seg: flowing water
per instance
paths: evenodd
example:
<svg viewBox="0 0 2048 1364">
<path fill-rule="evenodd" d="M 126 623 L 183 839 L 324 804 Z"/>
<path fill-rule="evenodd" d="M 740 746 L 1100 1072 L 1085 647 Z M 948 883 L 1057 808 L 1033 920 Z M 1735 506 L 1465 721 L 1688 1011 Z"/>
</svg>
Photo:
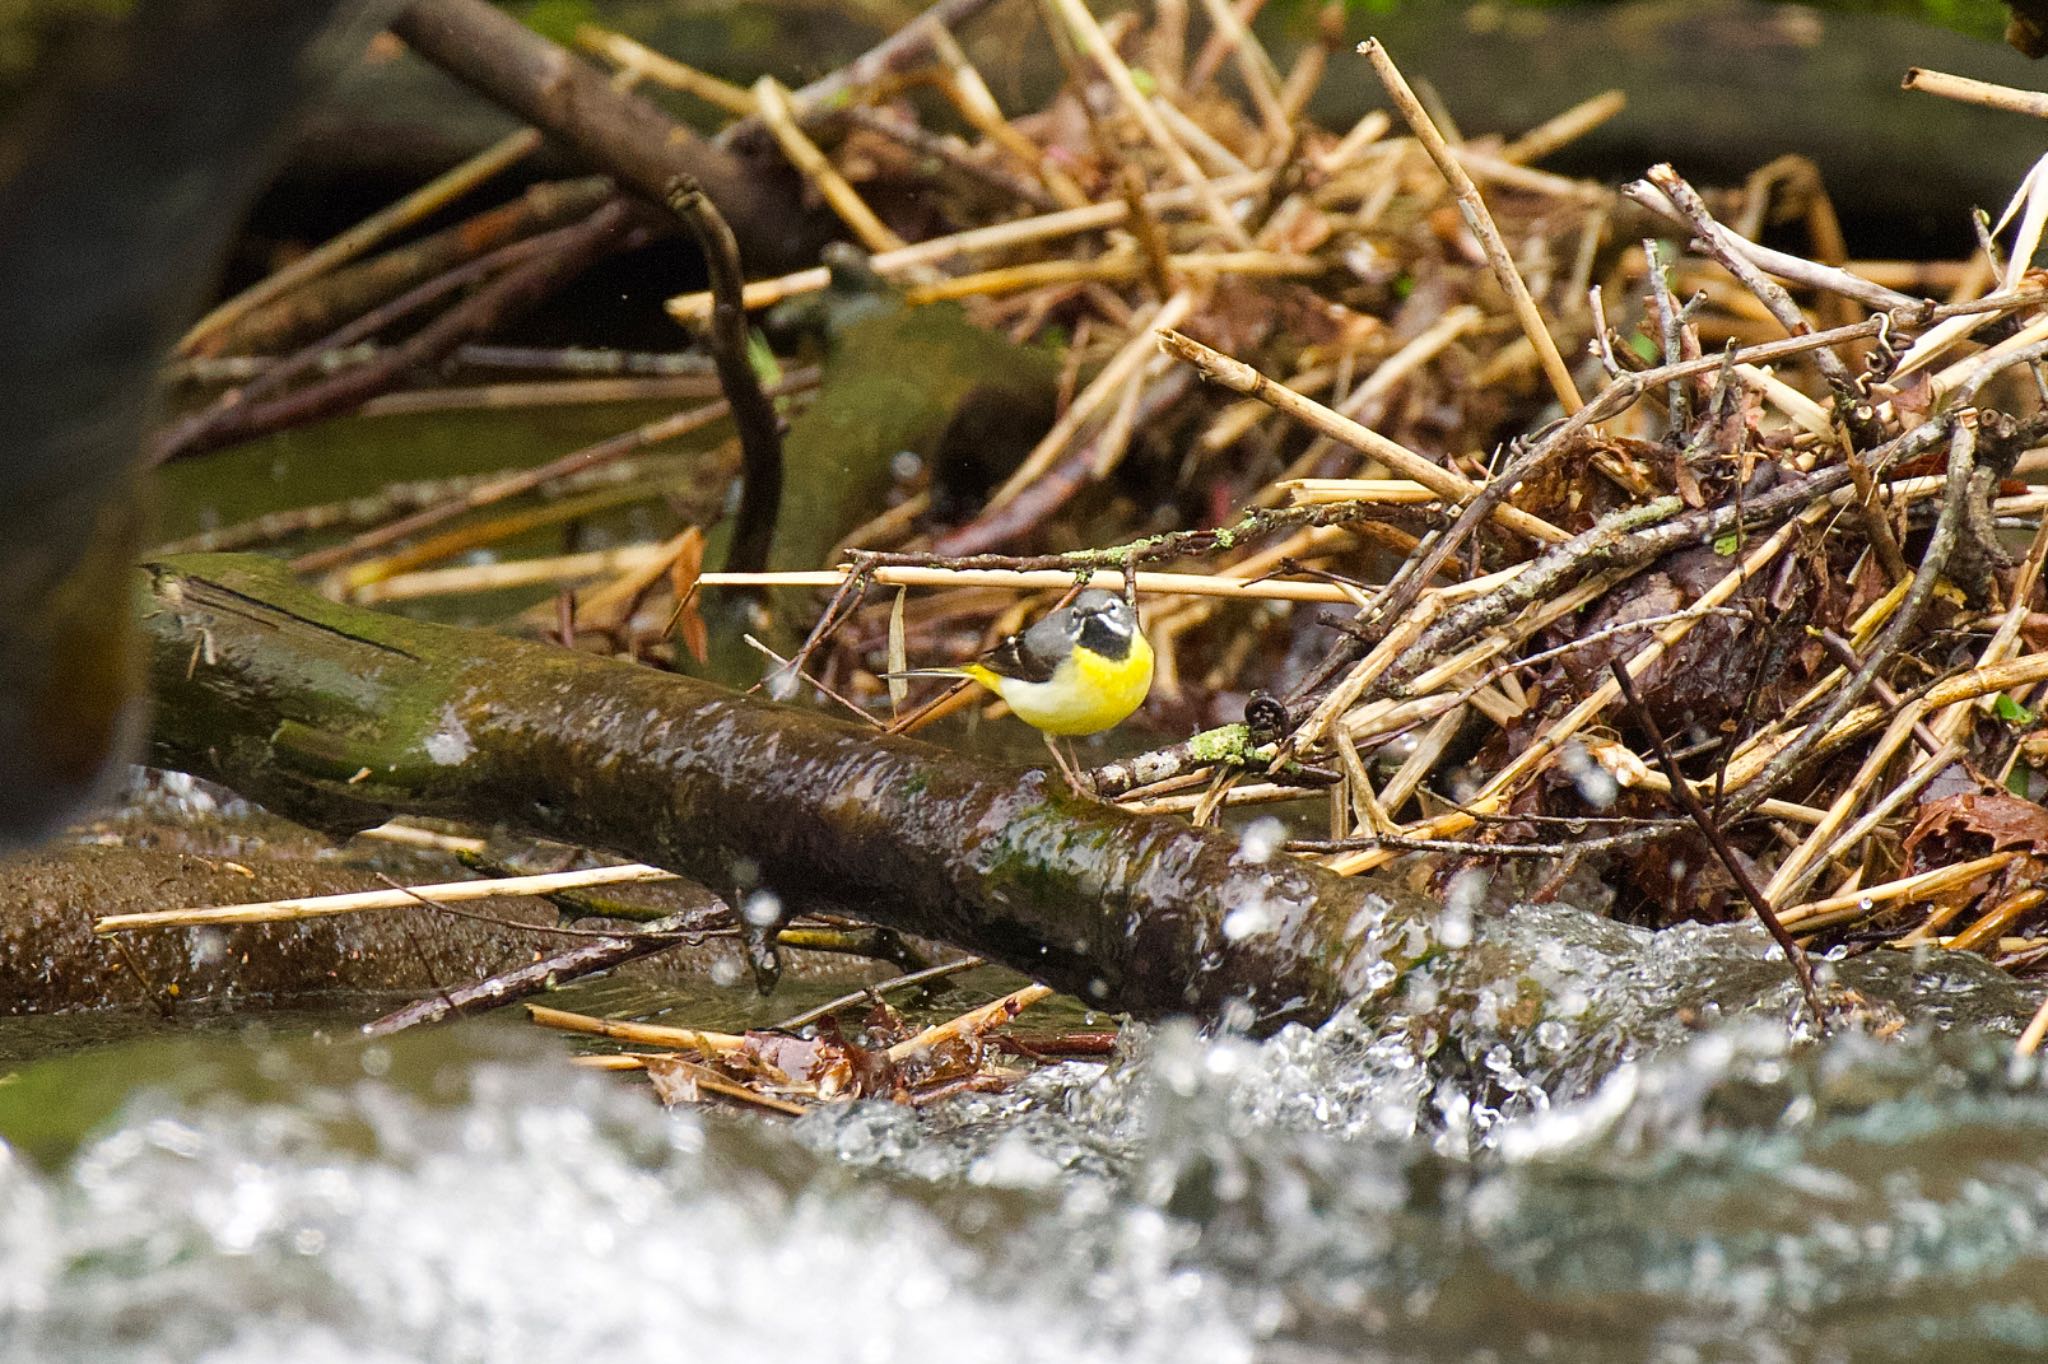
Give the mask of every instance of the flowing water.
<svg viewBox="0 0 2048 1364">
<path fill-rule="evenodd" d="M 2048 1352 L 2048 1091 L 2036 1066 L 2008 1059 L 2021 991 L 1973 961 L 1866 958 L 1840 967 L 1841 980 L 1923 1022 L 1890 1039 L 1796 1036 L 1790 988 L 1767 984 L 1760 1011 L 1724 1016 L 1685 997 L 1691 981 L 1769 979 L 1766 944 L 1742 929 L 1690 929 L 1652 938 L 1566 910 L 1527 910 L 1478 930 L 1542 944 L 1547 989 L 1575 991 L 1585 1019 L 1506 1029 L 1483 1003 L 1451 1019 L 1399 1003 L 1259 1041 L 1201 1036 L 1182 1023 L 1132 1030 L 1112 1065 L 1062 1064 L 999 1096 L 957 1098 L 921 1112 L 865 1101 L 782 1122 L 717 1111 L 662 1111 L 637 1079 L 573 1070 L 564 1041 L 494 1019 L 371 1045 L 294 1022 L 68 1051 L 20 1069 L 0 1090 L 0 1359 L 84 1364 L 433 1361 L 912 1360 L 1980 1359 Z M 1435 989 L 1420 971 L 1402 999 L 1426 1007 Z"/>
</svg>

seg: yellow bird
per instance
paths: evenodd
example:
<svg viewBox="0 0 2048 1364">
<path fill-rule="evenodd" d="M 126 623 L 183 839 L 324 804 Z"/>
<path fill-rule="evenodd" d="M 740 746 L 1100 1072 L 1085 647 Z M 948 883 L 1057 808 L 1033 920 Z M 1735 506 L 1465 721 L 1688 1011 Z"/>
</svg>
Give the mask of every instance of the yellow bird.
<svg viewBox="0 0 2048 1364">
<path fill-rule="evenodd" d="M 1154 653 L 1141 631 L 1135 607 L 1119 595 L 1099 588 L 1081 592 L 1073 602 L 1007 639 L 974 662 L 958 666 L 907 670 L 894 676 L 968 677 L 1001 697 L 1018 717 L 1039 730 L 1062 773 L 1078 791 L 1085 786 L 1054 739 L 1096 733 L 1113 727 L 1136 710 L 1148 694 L 1153 676 Z"/>
</svg>

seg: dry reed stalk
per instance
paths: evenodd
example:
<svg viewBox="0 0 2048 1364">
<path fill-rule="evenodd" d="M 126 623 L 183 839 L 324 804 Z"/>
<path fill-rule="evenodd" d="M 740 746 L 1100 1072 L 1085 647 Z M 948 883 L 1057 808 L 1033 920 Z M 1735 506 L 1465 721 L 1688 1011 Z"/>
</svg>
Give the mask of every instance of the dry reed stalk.
<svg viewBox="0 0 2048 1364">
<path fill-rule="evenodd" d="M 1619 688 L 1610 678 L 1549 726 L 1486 783 L 1464 809 L 1439 816 L 1405 832 L 1418 837 L 1454 837 L 1478 823 L 1474 815 L 1498 813 L 1528 780 L 1544 768 L 1571 737 L 1620 697 Z M 1813 511 L 1792 520 L 1746 554 L 1739 565 L 1701 596 L 1695 605 L 1720 606 L 1791 543 L 1799 527 L 1819 518 Z M 1695 622 L 1685 621 L 1662 628 L 1653 642 L 1635 653 L 1626 663 L 1631 676 L 1638 678 L 1684 636 Z M 1339 855 L 1328 864 L 1342 874 L 1355 874 L 1383 864 L 1388 858 L 1382 851 Z M 1729 790 L 1739 785 L 1730 778 Z"/>
<path fill-rule="evenodd" d="M 1261 120 L 1270 146 L 1283 150 L 1292 136 L 1291 120 L 1280 95 L 1281 77 L 1270 55 L 1246 25 L 1238 19 L 1227 0 L 1202 0 L 1218 38 L 1225 42 Z"/>
<path fill-rule="evenodd" d="M 1084 57 L 1094 62 L 1122 104 L 1177 175 L 1194 194 L 1211 222 L 1233 243 L 1242 249 L 1251 249 L 1252 240 L 1216 188 L 1162 121 L 1098 22 L 1081 0 L 1048 0 L 1075 37 Z"/>
<path fill-rule="evenodd" d="M 2048 94 L 2016 88 L 1914 66 L 1908 70 L 1901 83 L 1901 89 L 1918 90 L 1943 98 L 2036 117 L 2048 117 Z"/>
<path fill-rule="evenodd" d="M 1780 916 L 1785 924 L 1807 933 L 1869 917 L 1878 907 L 1931 897 L 1962 888 L 1979 877 L 2005 868 L 2023 854 L 2015 850 L 2008 850 L 1867 887 L 1845 894 L 1782 909 Z"/>
<path fill-rule="evenodd" d="M 1533 163 L 1553 154 L 1623 112 L 1627 104 L 1626 93 L 1619 89 L 1612 89 L 1593 96 L 1546 120 L 1503 146 L 1499 154 L 1501 160 L 1517 164 Z"/>
<path fill-rule="evenodd" d="M 873 255 L 868 265 L 885 278 L 894 278 L 916 268 L 937 265 L 955 257 L 1011 250 L 1126 224 L 1131 210 L 1121 200 L 1109 201 L 967 230 Z M 825 288 L 830 283 L 830 271 L 821 266 L 747 284 L 742 300 L 750 312 Z M 671 316 L 688 324 L 709 316 L 712 301 L 708 290 L 674 296 L 666 305 Z M 1209 182 L 1218 194 L 1233 196 L 1257 192 L 1271 180 L 1272 171 L 1256 171 L 1240 177 Z M 1181 209 L 1194 202 L 1193 192 L 1184 188 L 1149 191 L 1144 197 L 1145 207 L 1154 212 Z"/>
<path fill-rule="evenodd" d="M 1943 943 L 1951 950 L 1980 951 L 1997 941 L 2005 929 L 2022 915 L 2048 901 L 2048 889 L 2028 887 L 2002 901 L 1960 933 Z"/>
<path fill-rule="evenodd" d="M 1373 66 L 1389 96 L 1452 189 L 1465 222 L 1477 238 L 1499 283 L 1509 296 L 1515 315 L 1540 359 L 1545 376 L 1568 415 L 1578 410 L 1584 402 L 1529 290 L 1475 184 L 1384 48 L 1375 40 L 1369 40 L 1358 49 Z"/>
<path fill-rule="evenodd" d="M 798 124 L 786 89 L 771 77 L 763 75 L 752 88 L 756 112 L 792 165 L 816 187 L 823 200 L 873 254 L 903 250 L 906 243 L 880 220 Z"/>
<path fill-rule="evenodd" d="M 1915 726 L 1920 723 L 1925 707 L 1911 702 L 1897 713 L 1861 766 L 1826 811 L 1825 816 L 1781 862 L 1764 892 L 1774 902 L 1782 902 L 1800 882 L 1803 874 L 1819 859 L 1843 824 L 1857 811 L 1865 795 L 1875 789 L 1879 778 L 1911 736 Z"/>
<path fill-rule="evenodd" d="M 663 87 L 685 93 L 743 119 L 756 114 L 756 99 L 746 89 L 699 70 L 614 31 L 588 24 L 579 26 L 575 35 L 578 46 L 604 58 L 622 70 L 634 72 Z"/>
<path fill-rule="evenodd" d="M 1929 688 L 1924 696 L 1930 708 L 1945 706 L 2048 680 L 2048 653 L 2037 653 L 1949 677 Z M 1823 750 L 1830 750 L 1876 729 L 1890 717 L 1890 707 L 1870 702 L 1848 712 L 1832 725 L 1821 741 Z M 1792 742 L 1800 731 L 1794 731 L 1779 742 L 1761 746 L 1729 763 L 1728 781 L 1731 792 L 1760 774 L 1775 753 Z"/>
<path fill-rule="evenodd" d="M 1398 473 L 1426 486 L 1451 502 L 1463 503 L 1478 495 L 1480 486 L 1335 411 L 1286 388 L 1245 364 L 1165 327 L 1155 327 L 1158 344 L 1167 354 L 1197 368 L 1205 378 L 1274 406 L 1324 435 L 1365 453 Z M 1557 543 L 1570 538 L 1565 532 L 1509 504 L 1496 508 L 1493 516 L 1504 526 L 1544 543 Z"/>
<path fill-rule="evenodd" d="M 1025 1008 L 1052 996 L 1053 992 L 1049 987 L 1034 984 L 1021 988 L 985 1005 L 938 1025 L 933 1026 L 889 1047 L 887 1055 L 891 1063 L 900 1064 L 939 1046 L 955 1041 L 969 1040 L 1012 1019 Z"/>
<path fill-rule="evenodd" d="M 1892 818 L 1950 763 L 1961 757 L 1962 749 L 1952 743 L 1937 752 L 1933 761 L 1922 765 L 1870 807 L 1856 822 L 1840 832 L 1820 853 L 1809 858 L 1807 866 L 1795 877 L 1787 879 L 1775 900 L 1791 900 L 1805 894 L 1829 866 L 1862 849 L 1880 826 Z"/>
<path fill-rule="evenodd" d="M 705 1030 L 605 1019 L 528 1003 L 525 1007 L 531 1021 L 540 1027 L 646 1045 L 674 1048 L 709 1054 L 737 1052 L 745 1049 L 748 1040 L 743 1036 Z"/>
<path fill-rule="evenodd" d="M 1066 409 L 1052 427 L 988 499 L 987 509 L 1001 508 L 1057 462 L 1090 419 L 1153 359 L 1150 329 L 1176 326 L 1195 308 L 1196 296 L 1191 289 L 1183 288 L 1154 308 L 1147 308 L 1134 323 L 1133 333 L 1100 372 Z"/>
<path fill-rule="evenodd" d="M 354 836 L 411 847 L 446 853 L 480 855 L 488 850 L 489 844 L 487 839 L 446 834 L 402 821 L 393 821 L 361 832 Z"/>
<path fill-rule="evenodd" d="M 1030 262 L 914 286 L 903 295 L 909 307 L 971 297 L 987 297 L 1079 281 L 1126 282 L 1147 277 L 1147 263 L 1132 252 L 1097 258 Z M 1171 273 L 1210 281 L 1223 276 L 1239 278 L 1309 278 L 1325 272 L 1328 266 L 1313 257 L 1254 250 L 1242 252 L 1200 252 L 1167 256 L 1164 263 Z"/>
<path fill-rule="evenodd" d="M 662 561 L 667 549 L 661 545 L 635 545 L 615 549 L 399 575 L 360 588 L 349 599 L 364 604 L 562 584 L 628 572 Z M 1256 583 L 1229 576 L 1144 571 L 1137 575 L 1138 591 L 1149 595 L 1238 597 L 1247 600 L 1347 603 L 1353 598 L 1333 584 L 1270 579 Z M 875 570 L 871 580 L 883 586 L 942 587 L 982 586 L 1031 591 L 1072 586 L 1078 574 L 1069 570 L 952 569 L 943 567 L 885 566 Z M 704 587 L 836 587 L 846 580 L 845 569 L 755 573 L 705 573 L 699 580 Z M 1094 585 L 1119 589 L 1124 579 L 1118 570 L 1096 570 L 1089 581 Z"/>
<path fill-rule="evenodd" d="M 1086 206 L 1090 200 L 1072 178 L 1046 157 L 1043 150 L 1011 125 L 980 73 L 952 33 L 934 18 L 924 19 L 934 55 L 944 66 L 947 74 L 940 87 L 968 123 L 1003 152 L 1035 175 L 1057 201 L 1069 208 Z"/>
<path fill-rule="evenodd" d="M 675 874 L 640 863 L 537 875 L 491 878 L 382 890 L 276 900 L 235 905 L 131 913 L 97 918 L 92 931 L 101 935 L 145 929 L 294 921 L 340 914 L 418 907 L 423 900 L 450 903 L 492 898 L 534 896 L 604 886 L 674 880 Z"/>
<path fill-rule="evenodd" d="M 1209 163 L 1211 173 L 1219 176 L 1242 175 L 1251 172 L 1251 166 L 1163 96 L 1154 96 L 1151 101 L 1152 108 L 1174 136 L 1183 142 L 1199 158 Z"/>
<path fill-rule="evenodd" d="M 541 146 L 544 137 L 534 128 L 520 128 L 396 201 L 219 304 L 189 328 L 176 347 L 177 354 L 189 355 L 201 350 L 205 342 L 256 309 L 307 282 L 359 256 L 381 242 L 428 217 L 523 160 Z"/>
</svg>

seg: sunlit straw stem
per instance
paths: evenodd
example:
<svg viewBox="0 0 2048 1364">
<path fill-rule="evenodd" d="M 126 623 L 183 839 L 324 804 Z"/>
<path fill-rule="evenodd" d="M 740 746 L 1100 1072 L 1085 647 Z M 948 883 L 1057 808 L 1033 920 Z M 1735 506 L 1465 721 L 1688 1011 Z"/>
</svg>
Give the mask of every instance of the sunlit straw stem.
<svg viewBox="0 0 2048 1364">
<path fill-rule="evenodd" d="M 1089 420 L 1155 357 L 1150 334 L 1155 328 L 1176 326 L 1194 309 L 1195 293 L 1185 287 L 1135 321 L 1133 335 L 1078 396 L 986 503 L 989 511 L 1005 505 L 1056 463 Z"/>
<path fill-rule="evenodd" d="M 890 1047 L 887 1054 L 890 1061 L 899 1064 L 937 1046 L 955 1040 L 977 1036 L 1012 1019 L 1024 1009 L 1053 995 L 1054 991 L 1046 986 L 1033 983 L 976 1009 L 923 1031 Z"/>
<path fill-rule="evenodd" d="M 679 91 L 743 118 L 756 114 L 755 98 L 742 87 L 709 74 L 648 47 L 620 33 L 589 24 L 579 26 L 575 36 L 577 45 L 608 60 L 619 68 L 634 71 L 667 88 Z"/>
<path fill-rule="evenodd" d="M 1359 51 L 1371 62 L 1389 96 L 1452 189 L 1465 222 L 1479 242 L 1499 283 L 1508 295 L 1518 321 L 1537 352 L 1548 382 L 1567 414 L 1577 411 L 1584 403 L 1564 361 L 1478 189 L 1382 45 L 1374 38 L 1360 45 Z"/>
<path fill-rule="evenodd" d="M 744 1036 L 702 1030 L 607 1019 L 527 1003 L 525 1007 L 532 1022 L 546 1028 L 646 1045 L 678 1048 L 713 1054 L 743 1050 L 747 1040 Z"/>
<path fill-rule="evenodd" d="M 483 854 L 489 847 L 487 839 L 446 834 L 398 821 L 393 821 L 361 832 L 355 836 L 401 845 L 450 853 Z"/>
<path fill-rule="evenodd" d="M 1477 181 L 1593 207 L 1601 207 L 1611 204 L 1616 196 L 1613 190 L 1595 181 L 1579 180 L 1513 163 L 1471 147 L 1462 145 L 1451 149 L 1458 161 Z"/>
<path fill-rule="evenodd" d="M 1461 725 L 1465 708 L 1457 705 L 1437 718 L 1381 789 L 1380 796 L 1385 808 L 1399 811 L 1436 766 Z"/>
<path fill-rule="evenodd" d="M 1484 320 L 1480 310 L 1470 305 L 1459 305 L 1449 310 L 1378 365 L 1334 410 L 1354 421 L 1377 409 L 1391 394 L 1396 386 L 1427 364 L 1454 341 Z M 1339 442 L 1328 436 L 1320 436 L 1283 472 L 1282 479 L 1305 475 L 1319 465 Z M 1254 499 L 1255 506 L 1277 506 L 1281 499 L 1275 487 L 1269 484 Z"/>
<path fill-rule="evenodd" d="M 1068 207 L 1086 206 L 1089 199 L 1077 184 L 1045 155 L 1044 150 L 1014 128 L 1008 121 L 983 78 L 950 30 L 933 18 L 925 18 L 934 55 L 945 66 L 948 79 L 943 82 L 944 92 L 962 115 L 979 132 L 1036 176 L 1057 201 Z"/>
<path fill-rule="evenodd" d="M 1231 405 L 1219 414 L 1195 439 L 1194 447 L 1206 454 L 1218 453 L 1244 438 L 1264 420 L 1274 414 L 1270 406 L 1253 399 L 1247 399 Z M 1338 380 L 1339 365 L 1320 362 L 1289 376 L 1285 381 L 1287 387 L 1306 396 L 1320 392 Z"/>
<path fill-rule="evenodd" d="M 638 545 L 611 550 L 405 574 L 367 585 L 350 598 L 365 604 L 433 596 L 560 584 L 623 572 L 659 559 L 665 552 L 661 545 Z M 1352 599 L 1339 586 L 1330 583 L 1275 580 L 1248 582 L 1233 576 L 1149 572 L 1137 574 L 1138 591 L 1150 595 L 1220 596 L 1256 600 L 1347 603 Z M 1077 580 L 1074 571 L 928 568 L 917 566 L 886 566 L 876 570 L 872 579 L 880 585 L 924 587 L 995 587 L 1024 591 L 1069 587 Z M 844 581 L 845 569 L 748 574 L 706 573 L 699 581 L 707 588 L 743 586 L 834 587 Z M 1090 581 L 1099 587 L 1121 588 L 1120 570 L 1097 570 Z"/>
<path fill-rule="evenodd" d="M 1249 249 L 1252 243 L 1247 231 L 1231 212 L 1223 196 L 1164 124 L 1139 88 L 1134 77 L 1082 0 L 1049 0 L 1074 35 L 1083 55 L 1095 62 L 1123 106 L 1134 117 L 1150 142 L 1164 155 L 1178 177 L 1194 192 L 1208 217 L 1239 247 Z"/>
<path fill-rule="evenodd" d="M 1211 167 L 1213 173 L 1221 175 L 1242 175 L 1250 172 L 1251 167 L 1163 96 L 1154 96 L 1151 101 L 1152 106 L 1162 120 L 1176 136 Z"/>
<path fill-rule="evenodd" d="M 1900 88 L 1921 91 L 1943 98 L 2048 119 L 2048 94 L 2016 88 L 1919 67 L 1909 68 Z"/>
<path fill-rule="evenodd" d="M 1950 705 L 2018 687 L 2048 681 L 2048 652 L 2031 654 L 1999 664 L 1971 670 L 1930 687 L 1924 698 L 1929 708 Z M 1833 748 L 1878 728 L 1892 717 L 1892 709 L 1880 703 L 1867 703 L 1848 712 L 1828 732 L 1822 748 Z M 1768 765 L 1770 757 L 1793 740 L 1799 731 L 1780 736 L 1778 741 L 1738 757 L 1729 764 L 1727 780 L 1731 792 L 1754 777 Z"/>
<path fill-rule="evenodd" d="M 1880 777 L 1912 735 L 1927 709 L 1922 702 L 1909 702 L 1900 709 L 1854 776 L 1835 797 L 1821 822 L 1783 859 L 1765 890 L 1765 897 L 1776 905 L 1790 898 L 1810 866 L 1817 871 L 1822 852 L 1839 829 L 1861 805 L 1864 797 L 1874 789 Z"/>
<path fill-rule="evenodd" d="M 1146 276 L 1146 263 L 1134 253 L 1127 252 L 1093 259 L 1059 259 L 1034 262 L 940 280 L 907 289 L 904 300 L 911 306 L 975 296 L 997 296 L 1047 285 L 1088 281 L 1129 281 Z M 1257 250 L 1244 252 L 1194 253 L 1169 256 L 1165 262 L 1173 273 L 1213 278 L 1217 276 L 1282 278 L 1315 276 L 1326 271 L 1327 265 L 1313 257 Z"/>
<path fill-rule="evenodd" d="M 1611 677 L 1541 734 L 1525 749 L 1496 773 L 1463 810 L 1448 812 L 1405 831 L 1423 837 L 1452 837 L 1476 825 L 1475 815 L 1498 813 L 1526 780 L 1547 766 L 1564 743 L 1619 697 L 1619 690 Z M 1778 555 L 1806 525 L 1821 518 L 1826 508 L 1814 508 L 1791 520 L 1748 552 L 1740 564 L 1701 596 L 1695 605 L 1708 608 L 1724 604 L 1740 587 Z M 1657 639 L 1637 652 L 1627 663 L 1631 676 L 1638 678 L 1690 631 L 1697 620 L 1679 621 L 1657 632 Z M 1384 849 L 1339 855 L 1330 865 L 1342 874 L 1354 874 L 1382 864 L 1398 854 Z"/>
<path fill-rule="evenodd" d="M 1264 125 L 1269 143 L 1276 147 L 1285 145 L 1291 134 L 1289 119 L 1279 96 L 1280 75 L 1270 56 L 1248 27 L 1240 21 L 1226 0 L 1202 0 L 1215 31 L 1229 45 L 1231 55 Z"/>
<path fill-rule="evenodd" d="M 1419 483 L 1460 504 L 1479 494 L 1479 485 L 1459 474 L 1434 463 L 1335 410 L 1286 388 L 1258 372 L 1255 368 L 1167 328 L 1155 327 L 1158 344 L 1167 354 L 1197 368 L 1209 380 L 1268 403 L 1320 433 L 1371 456 L 1399 474 Z M 1559 543 L 1569 538 L 1567 533 L 1521 509 L 1505 504 L 1493 510 L 1494 519 L 1520 533 L 1546 543 Z"/>
<path fill-rule="evenodd" d="M 1611 89 L 1587 99 L 1541 123 L 1502 147 L 1499 158 L 1510 163 L 1525 164 L 1542 160 L 1622 112 L 1628 103 L 1625 93 L 1619 89 Z"/>
<path fill-rule="evenodd" d="M 814 184 L 833 212 L 852 230 L 869 252 L 878 253 L 900 250 L 907 244 L 878 218 L 825 155 L 798 126 L 787 90 L 770 76 L 762 76 L 752 89 L 757 113 L 793 166 Z"/>
<path fill-rule="evenodd" d="M 2038 886 L 2028 886 L 2000 901 L 1960 933 L 1943 944 L 1952 951 L 1980 951 L 1995 940 L 2022 915 L 2048 901 L 2048 890 Z"/>
<path fill-rule="evenodd" d="M 1001 251 L 1122 225 L 1129 218 L 1129 208 L 1120 198 L 1105 202 L 968 230 L 874 255 L 868 264 L 878 273 L 889 278 L 919 266 L 934 265 L 956 256 Z M 779 277 L 748 283 L 743 294 L 745 306 L 751 311 L 827 287 L 831 279 L 828 268 L 814 267 Z M 695 322 L 709 315 L 711 300 L 708 290 L 672 296 L 664 306 L 679 321 Z M 1266 185 L 1274 172 L 1262 171 L 1210 182 L 1218 194 L 1233 196 L 1255 193 Z M 1194 201 L 1193 190 L 1179 188 L 1151 191 L 1142 200 L 1153 211 L 1185 208 Z"/>
<path fill-rule="evenodd" d="M 1369 147 L 1383 137 L 1392 125 L 1391 117 L 1386 111 L 1375 109 L 1364 115 L 1328 153 L 1315 160 L 1316 168 L 1327 177 L 1345 169 Z"/>
<path fill-rule="evenodd" d="M 540 875 L 477 879 L 404 888 L 285 899 L 226 906 L 142 912 L 101 917 L 93 922 L 93 931 L 100 935 L 139 929 L 291 921 L 358 912 L 419 907 L 423 900 L 450 903 L 501 897 L 534 896 L 601 886 L 674 880 L 676 874 L 652 866 L 631 864 Z"/>
<path fill-rule="evenodd" d="M 1949 764 L 1962 754 L 1959 746 L 1950 743 L 1938 751 L 1936 762 L 1923 766 L 1888 793 L 1831 842 L 1819 856 L 1813 859 L 1801 874 L 1786 884 L 1782 898 L 1790 901 L 1805 894 L 1828 867 L 1850 855 L 1881 824 L 1894 816 Z"/>
<path fill-rule="evenodd" d="M 1320 789 L 1241 780 L 1216 795 L 1207 790 L 1118 804 L 1133 813 L 1192 815 L 1205 808 L 1284 803 L 1320 797 Z"/>
<path fill-rule="evenodd" d="M 2022 1056 L 2032 1056 L 2039 1048 L 2044 1038 L 2048 1036 L 2048 998 L 2044 1000 L 2015 1043 L 2015 1054 Z"/>
<path fill-rule="evenodd" d="M 1851 893 L 1793 906 L 1779 912 L 1785 925 L 1809 933 L 1827 927 L 1868 917 L 1878 906 L 1931 897 L 1966 886 L 1978 877 L 2004 868 L 2022 854 L 2011 849 L 1857 890 Z"/>
</svg>

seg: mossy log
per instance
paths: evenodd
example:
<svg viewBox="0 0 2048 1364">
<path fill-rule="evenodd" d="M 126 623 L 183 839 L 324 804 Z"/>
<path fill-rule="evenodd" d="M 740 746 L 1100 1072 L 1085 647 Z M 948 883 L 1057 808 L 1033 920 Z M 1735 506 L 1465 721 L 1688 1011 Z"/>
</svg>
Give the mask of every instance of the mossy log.
<svg viewBox="0 0 2048 1364">
<path fill-rule="evenodd" d="M 1290 1020 L 1315 1021 L 1407 963 L 1394 944 L 1426 943 L 1427 906 L 1379 881 L 1339 878 L 1296 858 L 1244 849 L 1230 835 L 1079 799 L 1045 777 L 657 671 L 478 631 L 420 623 L 327 601 L 260 557 L 190 555 L 145 566 L 143 612 L 156 695 L 152 760 L 227 784 L 283 814 L 336 829 L 368 826 L 400 812 L 454 816 L 613 851 L 688 875 L 736 903 L 765 890 L 789 909 L 846 913 L 967 948 L 1102 1006 L 1144 1016 L 1186 1012 L 1266 1030 Z"/>
</svg>

